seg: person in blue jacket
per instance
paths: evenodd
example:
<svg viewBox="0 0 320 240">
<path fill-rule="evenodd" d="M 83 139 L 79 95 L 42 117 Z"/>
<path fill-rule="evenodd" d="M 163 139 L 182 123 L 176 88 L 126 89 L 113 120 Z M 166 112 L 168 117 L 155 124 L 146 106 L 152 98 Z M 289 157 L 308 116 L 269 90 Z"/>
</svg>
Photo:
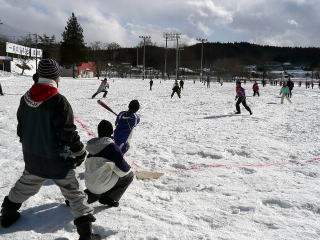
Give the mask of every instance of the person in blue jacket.
<svg viewBox="0 0 320 240">
<path fill-rule="evenodd" d="M 116 144 L 120 147 L 121 151 L 123 154 L 127 152 L 129 150 L 130 146 L 130 140 L 134 129 L 140 121 L 140 117 L 136 114 L 140 107 L 138 100 L 132 100 L 129 104 L 128 108 L 130 109 L 127 111 L 123 111 L 118 114 L 115 124 L 116 127 L 114 133 L 114 140 Z"/>
</svg>

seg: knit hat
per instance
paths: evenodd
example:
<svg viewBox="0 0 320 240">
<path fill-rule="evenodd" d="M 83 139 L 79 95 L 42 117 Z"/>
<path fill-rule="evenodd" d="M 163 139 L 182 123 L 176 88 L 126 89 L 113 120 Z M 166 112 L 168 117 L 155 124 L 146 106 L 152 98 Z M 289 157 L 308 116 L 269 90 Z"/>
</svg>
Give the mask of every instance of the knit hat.
<svg viewBox="0 0 320 240">
<path fill-rule="evenodd" d="M 112 124 L 108 121 L 106 120 L 102 120 L 98 125 L 98 136 L 101 137 L 110 137 L 113 133 L 113 128 Z"/>
<path fill-rule="evenodd" d="M 39 77 L 51 79 L 56 79 L 60 77 L 61 73 L 59 65 L 55 60 L 51 59 L 42 59 L 39 63 L 37 73 L 38 71 Z"/>
<path fill-rule="evenodd" d="M 140 108 L 140 104 L 139 104 L 138 100 L 132 100 L 129 104 L 128 108 L 130 108 L 128 109 L 134 111 L 132 112 L 137 112 L 139 109 Z"/>
</svg>

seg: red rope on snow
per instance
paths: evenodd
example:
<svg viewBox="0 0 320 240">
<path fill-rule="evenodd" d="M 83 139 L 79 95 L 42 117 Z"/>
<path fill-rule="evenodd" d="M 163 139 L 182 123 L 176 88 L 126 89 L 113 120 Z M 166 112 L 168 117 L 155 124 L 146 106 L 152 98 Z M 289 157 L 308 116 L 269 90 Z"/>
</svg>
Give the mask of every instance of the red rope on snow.
<svg viewBox="0 0 320 240">
<path fill-rule="evenodd" d="M 266 164 L 224 164 L 217 164 L 208 166 L 200 167 L 195 166 L 190 168 L 183 169 L 177 170 L 177 172 L 188 171 L 194 170 L 194 171 L 198 170 L 202 170 L 210 168 L 218 168 L 222 167 L 231 168 L 252 167 L 267 167 L 276 166 L 295 165 L 304 164 L 313 162 L 318 161 L 320 161 L 320 158 L 314 158 L 312 159 L 299 162 L 278 162 Z"/>
<path fill-rule="evenodd" d="M 94 137 L 96 137 L 92 131 L 79 119 L 75 116 L 74 117 L 75 121 L 79 124 L 82 129 L 86 132 L 88 136 L 96 138 Z M 131 161 L 132 165 L 133 165 L 139 168 L 143 168 L 137 164 L 138 163 L 132 162 Z"/>
</svg>

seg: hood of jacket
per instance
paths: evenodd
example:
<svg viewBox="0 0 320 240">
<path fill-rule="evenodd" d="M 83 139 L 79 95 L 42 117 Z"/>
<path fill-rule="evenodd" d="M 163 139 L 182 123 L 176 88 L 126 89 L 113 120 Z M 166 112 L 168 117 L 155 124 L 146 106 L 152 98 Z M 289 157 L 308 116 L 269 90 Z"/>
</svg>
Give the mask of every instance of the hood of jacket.
<svg viewBox="0 0 320 240">
<path fill-rule="evenodd" d="M 112 143 L 114 143 L 113 139 L 109 137 L 104 137 L 100 138 L 94 138 L 88 141 L 87 143 L 86 150 L 92 155 L 94 155 L 98 153 L 104 149 L 107 146 Z"/>
<path fill-rule="evenodd" d="M 58 93 L 58 89 L 53 85 L 55 85 L 55 81 L 50 79 L 40 78 L 39 77 L 38 83 L 33 85 L 30 89 L 24 96 L 24 98 L 27 104 L 32 107 L 37 107 L 42 103 L 52 97 Z"/>
</svg>

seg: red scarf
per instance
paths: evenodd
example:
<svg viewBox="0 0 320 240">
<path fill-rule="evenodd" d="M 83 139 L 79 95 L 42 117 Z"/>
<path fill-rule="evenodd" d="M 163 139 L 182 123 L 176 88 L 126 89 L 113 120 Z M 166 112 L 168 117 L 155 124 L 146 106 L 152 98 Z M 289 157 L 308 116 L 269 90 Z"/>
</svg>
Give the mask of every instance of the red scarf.
<svg viewBox="0 0 320 240">
<path fill-rule="evenodd" d="M 44 84 L 34 84 L 29 91 L 30 95 L 30 99 L 35 102 L 41 102 L 45 101 L 58 93 L 58 89 L 55 87 L 50 85 Z"/>
</svg>

